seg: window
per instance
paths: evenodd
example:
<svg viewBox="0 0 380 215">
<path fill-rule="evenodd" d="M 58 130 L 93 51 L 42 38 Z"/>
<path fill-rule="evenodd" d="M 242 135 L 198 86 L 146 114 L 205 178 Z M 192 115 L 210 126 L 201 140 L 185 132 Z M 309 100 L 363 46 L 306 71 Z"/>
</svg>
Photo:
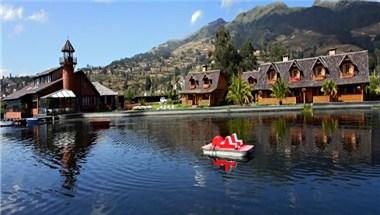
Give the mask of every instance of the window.
<svg viewBox="0 0 380 215">
<path fill-rule="evenodd" d="M 273 69 L 272 69 L 268 71 L 268 80 L 271 81 L 276 81 L 277 79 L 277 74 L 275 70 Z"/>
<path fill-rule="evenodd" d="M 341 71 L 343 76 L 353 76 L 354 74 L 355 68 L 353 64 L 349 62 L 344 62 L 341 67 Z"/>
<path fill-rule="evenodd" d="M 192 76 L 189 81 L 190 83 L 190 89 L 195 89 L 196 87 L 196 83 L 194 79 L 193 78 Z"/>
<path fill-rule="evenodd" d="M 255 78 L 251 77 L 249 77 L 248 80 L 249 85 L 256 85 L 257 81 Z"/>
<path fill-rule="evenodd" d="M 313 76 L 314 80 L 323 80 L 327 77 L 328 71 L 320 61 L 318 60 L 314 66 L 313 71 Z"/>
<path fill-rule="evenodd" d="M 289 73 L 290 73 L 289 80 L 289 81 L 293 82 L 295 81 L 299 81 L 301 78 L 301 73 L 297 66 L 293 65 L 290 70 Z"/>
<path fill-rule="evenodd" d="M 356 67 L 348 56 L 346 56 L 342 62 L 340 66 L 341 73 L 341 77 L 345 78 L 349 78 L 352 77 L 358 72 L 357 67 Z"/>
<path fill-rule="evenodd" d="M 208 89 L 210 86 L 210 79 L 207 78 L 209 77 L 204 76 L 203 81 L 203 87 L 204 89 Z"/>
</svg>

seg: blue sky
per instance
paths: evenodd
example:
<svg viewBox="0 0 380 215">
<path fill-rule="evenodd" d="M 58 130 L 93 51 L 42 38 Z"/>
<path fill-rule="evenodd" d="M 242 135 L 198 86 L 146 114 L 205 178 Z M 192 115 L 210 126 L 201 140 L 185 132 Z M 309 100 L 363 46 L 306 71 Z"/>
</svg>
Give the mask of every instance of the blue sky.
<svg viewBox="0 0 380 215">
<path fill-rule="evenodd" d="M 45 69 L 59 65 L 57 60 L 61 55 L 60 50 L 68 37 L 76 50 L 75 54 L 78 58 L 78 67 L 83 67 L 87 65 L 101 66 L 108 65 L 111 61 L 148 51 L 153 47 L 170 39 L 179 39 L 184 38 L 210 22 L 220 18 L 230 21 L 238 14 L 259 5 L 264 5 L 274 1 L 266 0 L 178 0 L 174 1 L 164 0 L 123 1 L 111 0 L 65 1 L 35 1 L 4 1 L 0 2 L 1 41 L 0 45 L 1 53 L 0 74 L 10 75 L 32 75 Z M 290 6 L 312 6 L 312 0 L 287 0 L 283 1 Z"/>
</svg>

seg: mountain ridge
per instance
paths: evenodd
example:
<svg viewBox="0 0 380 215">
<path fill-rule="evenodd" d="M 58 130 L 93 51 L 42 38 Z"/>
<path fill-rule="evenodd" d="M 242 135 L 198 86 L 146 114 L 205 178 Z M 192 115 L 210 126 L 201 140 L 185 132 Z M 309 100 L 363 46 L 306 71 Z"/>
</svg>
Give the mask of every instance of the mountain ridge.
<svg viewBox="0 0 380 215">
<path fill-rule="evenodd" d="M 144 53 L 137 54 L 132 57 L 115 60 L 106 66 L 98 67 L 89 66 L 83 69 L 90 78 L 103 84 L 120 93 L 124 93 L 126 89 L 132 89 L 138 94 L 142 95 L 146 90 L 146 83 L 153 83 L 147 93 L 153 95 L 164 94 L 171 89 L 173 84 L 183 83 L 184 76 L 190 71 L 198 71 L 201 65 L 209 63 L 209 56 L 213 51 L 214 47 L 213 42 L 215 34 L 219 27 L 224 26 L 230 33 L 235 47 L 240 48 L 245 41 L 250 41 L 256 49 L 260 51 L 259 61 L 268 62 L 272 46 L 280 46 L 284 48 L 291 58 L 299 58 L 323 55 L 331 48 L 337 48 L 339 52 L 346 51 L 369 50 L 371 68 L 375 67 L 373 54 L 374 48 L 380 48 L 380 2 L 362 1 L 344 1 L 315 1 L 311 7 L 292 7 L 280 2 L 271 3 L 264 6 L 257 6 L 239 14 L 232 20 L 228 22 L 220 18 L 210 22 L 192 34 L 183 39 L 169 40 L 155 47 Z"/>
</svg>

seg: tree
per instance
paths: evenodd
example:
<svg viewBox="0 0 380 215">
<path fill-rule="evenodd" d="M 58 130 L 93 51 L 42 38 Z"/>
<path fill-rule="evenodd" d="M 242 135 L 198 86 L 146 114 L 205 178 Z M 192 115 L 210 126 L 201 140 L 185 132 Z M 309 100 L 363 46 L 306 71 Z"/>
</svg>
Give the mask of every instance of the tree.
<svg viewBox="0 0 380 215">
<path fill-rule="evenodd" d="M 244 104 L 248 104 L 252 101 L 253 97 L 251 93 L 251 89 L 249 85 L 242 79 L 240 75 L 232 77 L 232 84 L 229 86 L 228 91 L 226 98 L 228 102 L 235 104 L 243 105 Z"/>
<path fill-rule="evenodd" d="M 214 44 L 215 46 L 215 50 L 213 54 L 213 57 L 215 61 L 215 67 L 222 70 L 225 75 L 229 78 L 233 77 L 232 76 L 237 74 L 239 62 L 240 62 L 240 56 L 234 46 L 233 46 L 229 32 L 222 26 L 223 27 L 220 27 L 216 34 L 216 39 Z"/>
<path fill-rule="evenodd" d="M 145 81 L 145 91 L 150 91 L 152 87 L 152 82 L 149 76 L 146 76 Z"/>
<path fill-rule="evenodd" d="M 287 52 L 286 48 L 280 43 L 271 43 L 269 47 L 269 59 L 271 62 L 280 61 L 282 60 L 282 58 Z"/>
<path fill-rule="evenodd" d="M 368 93 L 372 95 L 380 95 L 380 80 L 377 72 L 375 72 L 370 76 L 369 81 L 369 85 L 365 87 L 367 92 Z"/>
<path fill-rule="evenodd" d="M 279 100 L 280 105 L 282 105 L 282 101 L 290 92 L 290 91 L 287 85 L 282 79 L 278 79 L 273 86 L 271 90 L 272 90 L 272 94 L 271 95 L 275 97 Z"/>
<path fill-rule="evenodd" d="M 125 93 L 125 95 L 124 95 L 126 100 L 131 103 L 133 100 L 135 96 L 135 94 L 134 89 L 133 91 L 130 87 Z"/>
<path fill-rule="evenodd" d="M 330 96 L 330 98 L 332 98 L 336 97 L 336 96 L 338 92 L 338 88 L 336 84 L 333 80 L 325 80 L 323 84 L 322 83 L 321 92 L 323 92 L 325 96 L 326 95 Z"/>
<path fill-rule="evenodd" d="M 240 51 L 241 60 L 240 64 L 240 68 L 244 71 L 247 71 L 252 70 L 257 68 L 258 64 L 256 56 L 254 54 L 254 49 L 251 43 L 252 42 L 246 41 Z"/>
<path fill-rule="evenodd" d="M 377 65 L 375 68 L 375 72 L 378 74 L 380 74 L 380 48 L 376 48 L 374 52 L 375 52 L 376 59 L 376 63 Z"/>
</svg>

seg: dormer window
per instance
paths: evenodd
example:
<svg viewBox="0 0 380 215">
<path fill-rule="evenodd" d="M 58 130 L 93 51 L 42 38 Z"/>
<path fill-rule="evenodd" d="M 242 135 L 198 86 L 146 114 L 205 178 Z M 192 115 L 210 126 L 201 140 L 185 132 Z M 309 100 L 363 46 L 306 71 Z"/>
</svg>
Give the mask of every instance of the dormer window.
<svg viewBox="0 0 380 215">
<path fill-rule="evenodd" d="M 205 75 L 203 79 L 203 88 L 206 89 L 210 88 L 211 82 L 211 80 Z"/>
<path fill-rule="evenodd" d="M 255 86 L 257 83 L 257 79 L 254 78 L 250 76 L 248 79 L 248 82 L 250 86 Z"/>
<path fill-rule="evenodd" d="M 267 80 L 269 84 L 272 84 L 276 82 L 279 77 L 279 75 L 272 66 L 271 66 L 268 71 L 267 74 Z"/>
<path fill-rule="evenodd" d="M 316 80 L 322 80 L 326 79 L 328 72 L 327 68 L 324 65 L 319 58 L 315 63 L 313 67 L 313 79 Z"/>
<path fill-rule="evenodd" d="M 290 67 L 289 72 L 289 82 L 296 82 L 302 79 L 301 78 L 302 73 L 296 64 L 292 63 L 294 64 Z"/>
<path fill-rule="evenodd" d="M 340 65 L 341 75 L 342 78 L 350 78 L 354 76 L 358 71 L 356 67 L 348 56 L 346 56 L 343 61 L 342 61 Z"/>
<path fill-rule="evenodd" d="M 192 76 L 189 81 L 190 83 L 190 89 L 195 89 L 196 87 L 196 82 Z"/>
</svg>

